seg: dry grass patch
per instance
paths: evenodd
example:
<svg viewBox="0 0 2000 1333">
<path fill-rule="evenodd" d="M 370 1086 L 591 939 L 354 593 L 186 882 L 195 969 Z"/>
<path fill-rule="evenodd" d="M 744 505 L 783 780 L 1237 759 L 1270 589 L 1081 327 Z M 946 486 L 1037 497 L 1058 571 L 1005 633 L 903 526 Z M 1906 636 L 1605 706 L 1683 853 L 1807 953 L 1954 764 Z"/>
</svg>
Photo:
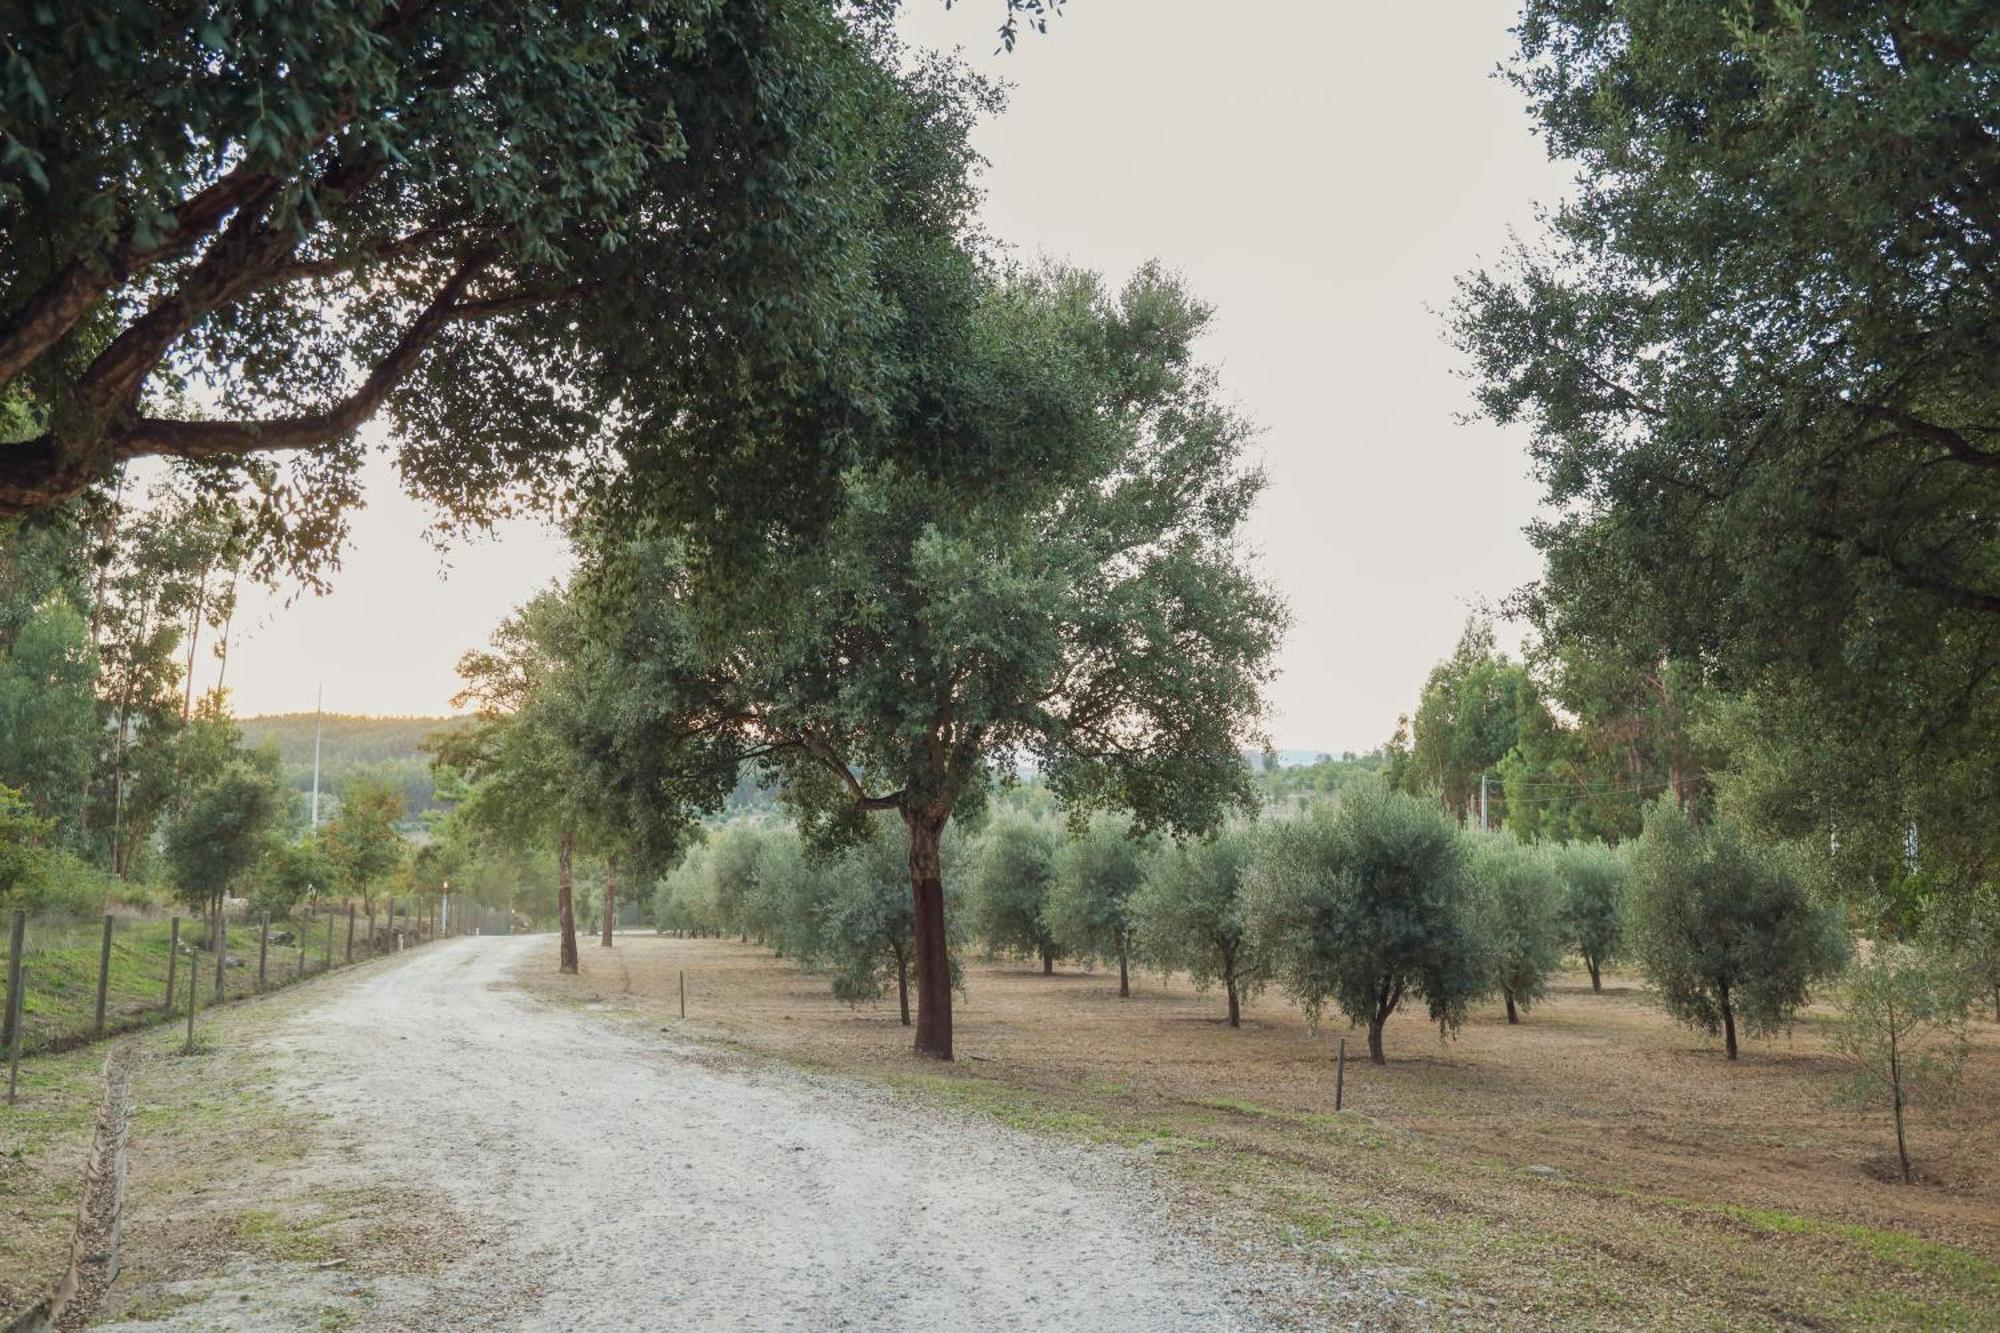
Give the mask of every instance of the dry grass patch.
<svg viewBox="0 0 2000 1333">
<path fill-rule="evenodd" d="M 1631 978 L 1613 977 L 1602 995 L 1570 976 L 1516 1028 L 1492 1005 L 1447 1045 L 1417 1016 L 1391 1021 L 1386 1069 L 1349 1059 L 1344 1113 L 1333 1114 L 1332 1029 L 1315 1034 L 1275 995 L 1250 1006 L 1240 1031 L 1221 1022 L 1222 999 L 1147 972 L 1121 1001 L 1112 975 L 973 964 L 957 1014 L 957 1063 L 918 1062 L 890 1004 L 853 1011 L 831 999 L 823 982 L 753 946 L 625 934 L 608 953 L 587 941 L 577 979 L 535 968 L 523 978 L 540 995 L 675 1023 L 678 975 L 687 972 L 688 1034 L 819 1068 L 863 1075 L 1027 1129 L 1120 1143 L 1167 1164 L 1193 1206 L 1228 1217 L 1238 1236 L 1326 1271 L 1385 1273 L 1412 1298 L 1410 1321 L 1555 1325 L 1860 1327 L 1883 1323 L 2000 1328 L 2000 1100 L 2000 1028 L 1982 1022 L 1960 1105 L 1918 1118 L 1914 1144 L 1933 1186 L 1887 1185 L 1869 1170 L 1893 1145 L 1884 1119 L 1837 1108 L 1832 1095 L 1839 1071 L 1811 1014 L 1787 1037 L 1752 1043 L 1733 1067 L 1715 1045 L 1669 1023 Z"/>
</svg>

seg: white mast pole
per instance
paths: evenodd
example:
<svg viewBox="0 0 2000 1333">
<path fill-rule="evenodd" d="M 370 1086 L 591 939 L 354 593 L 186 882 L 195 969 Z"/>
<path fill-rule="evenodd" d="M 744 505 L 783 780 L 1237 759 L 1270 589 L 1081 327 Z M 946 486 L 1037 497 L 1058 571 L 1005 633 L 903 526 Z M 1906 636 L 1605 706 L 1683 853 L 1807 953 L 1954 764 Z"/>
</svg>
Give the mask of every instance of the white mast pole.
<svg viewBox="0 0 2000 1333">
<path fill-rule="evenodd" d="M 320 685 L 316 696 L 314 757 L 313 762 L 313 781 L 311 801 L 311 829 L 316 832 L 319 820 L 320 772 L 321 746 L 321 710 L 323 703 L 323 685 Z"/>
</svg>

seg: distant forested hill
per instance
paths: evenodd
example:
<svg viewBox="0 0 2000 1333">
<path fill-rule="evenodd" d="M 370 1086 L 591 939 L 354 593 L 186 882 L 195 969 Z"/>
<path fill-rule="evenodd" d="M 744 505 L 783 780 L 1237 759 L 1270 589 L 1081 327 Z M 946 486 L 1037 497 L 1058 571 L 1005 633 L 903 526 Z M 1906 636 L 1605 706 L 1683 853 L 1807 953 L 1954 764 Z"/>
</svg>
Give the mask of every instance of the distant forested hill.
<svg viewBox="0 0 2000 1333">
<path fill-rule="evenodd" d="M 471 719 L 460 717 L 385 717 L 326 714 L 318 718 L 321 728 L 321 791 L 338 796 L 344 784 L 363 774 L 382 778 L 403 790 L 407 817 L 413 820 L 436 805 L 429 756 L 422 746 L 432 734 L 464 727 Z M 293 713 L 237 719 L 245 745 L 254 748 L 273 742 L 279 751 L 287 778 L 302 792 L 311 790 L 315 714 Z"/>
</svg>

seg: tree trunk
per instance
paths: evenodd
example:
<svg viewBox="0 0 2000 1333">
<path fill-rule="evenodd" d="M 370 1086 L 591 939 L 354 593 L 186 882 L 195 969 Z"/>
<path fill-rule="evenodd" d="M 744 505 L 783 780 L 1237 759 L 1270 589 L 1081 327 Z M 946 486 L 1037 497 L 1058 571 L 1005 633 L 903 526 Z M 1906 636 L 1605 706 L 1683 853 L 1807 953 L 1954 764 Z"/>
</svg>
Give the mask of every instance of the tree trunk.
<svg viewBox="0 0 2000 1333">
<path fill-rule="evenodd" d="M 1044 944 L 1041 948 L 1042 970 L 1044 976 L 1051 976 L 1053 972 L 1054 951 L 1052 946 Z"/>
<path fill-rule="evenodd" d="M 1379 1014 L 1370 1018 L 1368 1030 L 1368 1042 L 1370 1061 L 1378 1065 L 1386 1065 L 1386 1058 L 1384 1053 L 1382 1035 L 1387 1016 Z"/>
<path fill-rule="evenodd" d="M 1227 1001 L 1228 1025 L 1232 1028 L 1240 1028 L 1240 999 L 1236 979 L 1232 976 L 1225 976 L 1225 986 Z"/>
<path fill-rule="evenodd" d="M 1121 998 L 1129 998 L 1130 990 L 1127 952 L 1122 946 L 1118 956 L 1119 968 L 1119 994 Z"/>
<path fill-rule="evenodd" d="M 908 854 L 913 896 L 918 1003 L 914 1047 L 919 1054 L 947 1061 L 953 1059 L 950 970 L 939 845 L 948 813 L 933 814 L 922 810 L 905 810 L 904 815 L 908 837 Z"/>
<path fill-rule="evenodd" d="M 604 917 L 602 927 L 601 947 L 613 947 L 613 930 L 615 911 L 615 887 L 616 855 L 607 856 L 604 898 Z"/>
<path fill-rule="evenodd" d="M 1521 1020 L 1518 1011 L 1515 994 L 1509 989 L 1502 988 L 1505 998 L 1507 1019 L 1510 1024 L 1519 1024 Z"/>
<path fill-rule="evenodd" d="M 901 1026 L 911 1027 L 911 1016 L 909 978 L 909 961 L 905 952 L 900 946 L 894 950 L 896 962 L 900 1019 Z"/>
<path fill-rule="evenodd" d="M 1726 1058 L 1732 1061 L 1738 1059 L 1738 1045 L 1735 1021 L 1727 985 L 1722 983 L 1719 987 L 1720 1004 L 1724 1025 Z"/>
<path fill-rule="evenodd" d="M 1594 958 L 1587 956 L 1585 960 L 1590 977 L 1593 992 L 1602 992 L 1602 985 L 1599 961 Z"/>
<path fill-rule="evenodd" d="M 560 929 L 560 973 L 575 974 L 579 971 L 579 963 L 574 914 L 572 866 L 574 835 L 572 830 L 565 829 L 560 837 L 558 851 L 558 913 Z"/>
</svg>

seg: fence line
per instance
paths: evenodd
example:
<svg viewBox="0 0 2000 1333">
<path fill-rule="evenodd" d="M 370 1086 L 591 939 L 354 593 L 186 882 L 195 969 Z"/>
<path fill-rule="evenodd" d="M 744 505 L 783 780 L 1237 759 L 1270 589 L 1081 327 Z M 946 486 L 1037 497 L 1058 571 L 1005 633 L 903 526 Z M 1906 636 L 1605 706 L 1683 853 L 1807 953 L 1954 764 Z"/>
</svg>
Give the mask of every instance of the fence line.
<svg viewBox="0 0 2000 1333">
<path fill-rule="evenodd" d="M 242 998 L 435 939 L 463 935 L 513 933 L 510 912 L 462 901 L 460 895 L 402 895 L 371 898 L 363 916 L 354 901 L 322 897 L 274 923 L 268 912 L 237 914 L 235 922 L 241 952 L 231 950 L 231 916 L 227 911 L 162 919 L 125 917 L 110 912 L 88 926 L 69 916 L 30 921 L 25 909 L 12 910 L 5 990 L 0 992 L 0 1042 L 10 1066 L 7 1100 L 13 1101 L 13 1072 L 22 1056 L 53 1052 L 185 1016 L 191 1024 L 206 954 L 215 961 L 210 1004 Z M 299 948 L 294 968 L 272 967 L 272 945 Z M 346 915 L 346 945 L 336 959 L 335 922 Z M 248 930 L 256 933 L 256 966 L 248 964 Z M 177 985 L 183 961 L 188 973 L 185 985 Z"/>
</svg>

